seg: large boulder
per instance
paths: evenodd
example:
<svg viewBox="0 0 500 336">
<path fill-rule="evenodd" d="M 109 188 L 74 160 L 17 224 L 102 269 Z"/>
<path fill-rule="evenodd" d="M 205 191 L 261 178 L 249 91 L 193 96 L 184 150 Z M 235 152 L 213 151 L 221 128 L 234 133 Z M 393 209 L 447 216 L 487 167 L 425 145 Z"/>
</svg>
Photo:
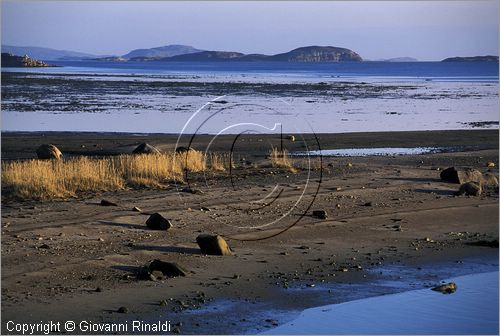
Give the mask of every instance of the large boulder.
<svg viewBox="0 0 500 336">
<path fill-rule="evenodd" d="M 142 143 L 134 149 L 132 153 L 135 154 L 159 154 L 160 152 L 157 148 L 151 145 L 146 143 Z"/>
<path fill-rule="evenodd" d="M 222 237 L 218 235 L 200 234 L 196 239 L 202 253 L 210 255 L 220 255 L 224 256 L 228 255 L 232 255 L 232 252 L 226 241 Z"/>
<path fill-rule="evenodd" d="M 172 227 L 172 223 L 162 215 L 159 213 L 154 213 L 147 219 L 146 224 L 149 229 L 156 230 L 167 230 L 171 228 Z"/>
<path fill-rule="evenodd" d="M 62 156 L 62 152 L 55 146 L 51 144 L 42 144 L 36 151 L 36 152 L 38 159 L 55 159 L 59 160 Z"/>
<path fill-rule="evenodd" d="M 480 184 L 473 182 L 467 182 L 463 184 L 462 184 L 456 194 L 459 196 L 461 195 L 472 196 L 477 196 L 481 195 L 482 191 L 482 189 L 481 184 Z"/>
<path fill-rule="evenodd" d="M 444 170 L 440 173 L 441 180 L 453 183 L 462 184 L 468 182 L 475 182 L 480 184 L 482 180 L 482 174 L 480 171 L 473 169 L 456 169 L 455 167 L 451 167 Z"/>
</svg>

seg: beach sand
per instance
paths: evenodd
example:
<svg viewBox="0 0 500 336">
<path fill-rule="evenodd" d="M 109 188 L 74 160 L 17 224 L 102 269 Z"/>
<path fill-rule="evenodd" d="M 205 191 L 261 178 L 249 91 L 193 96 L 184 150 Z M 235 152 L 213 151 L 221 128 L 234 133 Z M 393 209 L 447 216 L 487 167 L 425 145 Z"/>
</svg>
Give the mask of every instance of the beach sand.
<svg viewBox="0 0 500 336">
<path fill-rule="evenodd" d="M 297 173 L 268 167 L 266 156 L 271 146 L 279 147 L 281 142 L 278 135 L 247 135 L 238 139 L 235 157 L 238 167 L 228 172 L 189 175 L 189 187 L 202 190 L 201 194 L 178 192 L 187 185 L 175 186 L 162 190 L 145 189 L 95 194 L 86 193 L 67 200 L 35 201 L 2 200 L 2 334 L 7 333 L 4 322 L 76 321 L 170 320 L 180 333 L 229 333 L 265 331 L 270 326 L 286 322 L 296 312 L 310 307 L 347 300 L 351 297 L 306 290 L 316 287 L 339 284 L 367 291 L 352 293 L 358 297 L 376 295 L 370 284 L 385 275 L 370 270 L 397 265 L 406 271 L 394 276 L 414 274 L 413 288 L 423 288 L 439 282 L 442 276 L 456 275 L 432 265 L 455 265 L 452 271 L 461 274 L 480 272 L 482 267 L 459 263 L 469 259 L 498 261 L 498 249 L 468 243 L 498 239 L 498 188 L 486 188 L 480 197 L 453 196 L 460 186 L 439 180 L 440 170 L 451 166 L 471 167 L 498 175 L 498 130 L 463 130 L 457 131 L 406 132 L 297 135 L 295 143 L 285 139 L 283 146 L 291 152 L 304 150 L 303 137 L 312 149 L 324 149 L 378 147 L 446 147 L 446 152 L 418 155 L 311 159 L 310 168 L 305 159 L 296 158 Z M 54 143 L 67 155 L 106 155 L 127 153 L 144 140 L 165 151 L 174 151 L 177 137 L 173 135 L 147 135 L 79 133 L 3 133 L 2 138 L 2 160 L 33 158 L 37 146 L 43 143 Z M 156 281 L 138 280 L 136 272 L 153 259 L 176 262 L 190 272 L 189 276 Z M 208 256 L 200 254 L 195 238 L 203 232 L 223 235 L 234 252 L 233 256 Z M 145 224 L 148 216 L 131 210 L 135 205 L 147 213 L 163 212 L 175 226 L 166 232 L 148 230 Z M 224 152 L 232 147 L 234 136 L 223 136 L 209 150 Z M 225 300 L 235 305 L 196 315 L 191 312 Z M 196 136 L 191 146 L 202 151 L 213 136 Z M 277 186 L 282 191 L 275 201 L 256 202 L 270 193 Z M 312 210 L 327 210 L 328 219 L 319 219 L 311 216 Z M 99 206 L 101 198 L 116 202 L 118 207 Z M 293 224 L 291 229 L 270 239 L 256 240 L 275 234 Z M 257 228 L 289 213 L 287 217 L 277 223 Z M 125 315 L 115 312 L 122 306 L 129 310 Z M 494 162 L 497 167 L 487 168 L 487 162 Z M 180 144 L 187 145 L 190 141 L 185 137 Z"/>
</svg>

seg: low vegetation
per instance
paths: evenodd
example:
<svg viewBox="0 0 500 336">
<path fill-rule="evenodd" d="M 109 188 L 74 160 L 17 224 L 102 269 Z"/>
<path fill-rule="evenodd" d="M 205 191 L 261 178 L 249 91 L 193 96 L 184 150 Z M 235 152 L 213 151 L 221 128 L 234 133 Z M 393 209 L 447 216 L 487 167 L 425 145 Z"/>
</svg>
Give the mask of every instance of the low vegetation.
<svg viewBox="0 0 500 336">
<path fill-rule="evenodd" d="M 273 148 L 270 157 L 272 166 L 276 168 L 280 168 L 285 169 L 293 173 L 295 173 L 298 171 L 293 166 L 287 150 L 278 150 L 277 148 Z"/>
<path fill-rule="evenodd" d="M 224 171 L 229 168 L 229 158 L 223 155 L 213 153 L 205 156 L 201 151 L 189 151 L 181 154 L 161 154 L 123 155 L 112 157 L 97 158 L 79 157 L 62 160 L 37 160 L 2 162 L 2 191 L 4 196 L 26 199 L 40 199 L 63 198 L 75 196 L 80 192 L 91 191 L 116 191 L 128 188 L 147 187 L 163 187 L 173 180 L 182 181 L 186 170 L 190 172 L 203 172 L 208 170 L 219 171 Z"/>
</svg>

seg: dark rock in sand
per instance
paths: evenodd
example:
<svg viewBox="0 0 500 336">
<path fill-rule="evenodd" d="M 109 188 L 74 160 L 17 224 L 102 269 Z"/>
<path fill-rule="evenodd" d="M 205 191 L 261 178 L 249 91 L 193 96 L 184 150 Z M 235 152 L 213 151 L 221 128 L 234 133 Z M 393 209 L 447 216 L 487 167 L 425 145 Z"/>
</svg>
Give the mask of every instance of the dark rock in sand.
<svg viewBox="0 0 500 336">
<path fill-rule="evenodd" d="M 477 196 L 481 195 L 482 191 L 481 185 L 477 183 L 473 182 L 467 182 L 463 184 L 462 184 L 459 189 L 456 195 L 461 196 L 459 195 L 473 196 Z"/>
<path fill-rule="evenodd" d="M 188 147 L 180 146 L 176 148 L 175 152 L 181 154 L 179 153 L 184 153 L 192 151 L 195 151 L 195 149 L 191 147 Z"/>
<path fill-rule="evenodd" d="M 327 219 L 328 216 L 326 211 L 324 210 L 315 210 L 312 212 L 312 216 L 321 219 Z"/>
<path fill-rule="evenodd" d="M 449 283 L 437 286 L 431 289 L 434 291 L 437 291 L 442 293 L 445 294 L 449 294 L 453 293 L 457 290 L 457 286 L 455 283 L 451 282 L 452 283 Z"/>
<path fill-rule="evenodd" d="M 186 187 L 180 190 L 182 192 L 196 194 L 203 194 L 203 191 L 202 191 L 198 189 L 193 189 L 189 187 Z"/>
<path fill-rule="evenodd" d="M 148 265 L 145 270 L 148 276 L 152 280 L 160 280 L 164 277 L 167 278 L 183 276 L 183 277 L 188 275 L 187 271 L 177 264 L 163 261 L 156 259 Z"/>
<path fill-rule="evenodd" d="M 219 235 L 215 235 L 201 234 L 196 239 L 202 253 L 210 255 L 220 255 L 224 256 L 228 255 L 232 255 L 232 252 L 226 241 Z"/>
<path fill-rule="evenodd" d="M 123 307 L 118 308 L 117 312 L 120 313 L 128 313 L 128 311 L 129 311 L 127 307 L 121 306 Z"/>
<path fill-rule="evenodd" d="M 100 205 L 103 206 L 119 206 L 115 203 L 104 199 L 102 201 L 101 199 Z"/>
<path fill-rule="evenodd" d="M 150 216 L 146 222 L 147 227 L 153 230 L 167 230 L 171 228 L 172 226 L 171 222 L 159 213 L 155 213 Z"/>
<path fill-rule="evenodd" d="M 62 156 L 62 152 L 55 146 L 51 144 L 42 144 L 36 151 L 36 152 L 38 159 L 55 159 L 59 160 Z"/>
<path fill-rule="evenodd" d="M 467 245 L 478 246 L 488 247 L 495 248 L 499 248 L 499 240 L 497 239 L 495 239 L 490 241 L 486 240 L 481 240 L 479 241 L 466 243 Z"/>
<path fill-rule="evenodd" d="M 480 171 L 473 169 L 457 169 L 454 167 L 450 167 L 440 172 L 440 178 L 444 181 L 453 183 L 462 184 L 468 182 L 472 182 L 481 183 L 482 178 L 482 174 Z"/>
<path fill-rule="evenodd" d="M 135 154 L 159 154 L 160 152 L 157 148 L 151 145 L 146 143 L 143 143 L 134 149 L 132 153 Z"/>
</svg>

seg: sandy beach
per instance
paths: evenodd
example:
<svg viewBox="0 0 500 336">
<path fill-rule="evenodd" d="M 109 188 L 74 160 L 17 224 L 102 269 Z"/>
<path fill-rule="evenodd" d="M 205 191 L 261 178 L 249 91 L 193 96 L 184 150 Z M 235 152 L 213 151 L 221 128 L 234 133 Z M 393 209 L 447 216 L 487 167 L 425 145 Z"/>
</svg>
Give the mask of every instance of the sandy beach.
<svg viewBox="0 0 500 336">
<path fill-rule="evenodd" d="M 498 239 L 498 188 L 485 186 L 481 197 L 454 196 L 460 185 L 440 180 L 440 171 L 448 167 L 470 167 L 498 175 L 498 130 L 446 131 L 326 134 L 295 134 L 296 138 L 324 149 L 396 147 L 441 147 L 440 152 L 417 155 L 351 157 L 330 157 L 292 158 L 296 173 L 268 166 L 266 154 L 271 146 L 281 146 L 278 135 L 246 135 L 238 139 L 235 170 L 189 175 L 189 187 L 199 189 L 199 194 L 180 192 L 186 185 L 172 185 L 164 189 L 136 189 L 110 193 L 81 193 L 74 199 L 44 201 L 2 199 L 2 320 L 14 320 L 18 323 L 45 321 L 74 321 L 115 322 L 136 319 L 147 321 L 169 320 L 177 333 L 257 333 L 287 322 L 303 309 L 365 297 L 433 286 L 446 277 L 498 270 L 498 249 L 483 245 Z M 81 155 L 100 156 L 129 153 L 140 143 L 147 141 L 166 153 L 175 149 L 176 135 L 135 135 L 115 133 L 8 133 L 2 133 L 2 160 L 34 159 L 36 147 L 42 143 L 55 143 L 68 157 Z M 154 259 L 177 263 L 189 272 L 188 276 L 155 281 L 138 279 L 137 272 Z M 202 233 L 220 234 L 234 250 L 234 256 L 208 256 L 200 253 L 195 237 Z M 167 231 L 150 231 L 145 224 L 149 213 L 162 212 L 172 221 L 173 228 Z M 233 145 L 234 136 L 223 136 L 211 145 L 210 151 L 224 153 Z M 202 152 L 213 137 L 199 134 L 190 145 Z M 291 153 L 304 150 L 304 142 L 285 140 L 284 145 Z M 327 219 L 313 218 L 312 210 L 326 210 Z M 99 206 L 102 199 L 116 202 L 116 207 Z M 380 280 L 398 282 L 393 286 L 376 286 Z M 276 198 L 271 202 L 257 202 L 270 195 Z M 189 137 L 184 137 L 179 144 L 189 145 Z M 274 238 L 263 239 L 290 227 Z M 121 307 L 126 307 L 126 313 L 116 312 Z M 138 206 L 144 213 L 131 211 Z M 280 192 L 277 198 L 273 191 L 277 187 Z M 2 334 L 8 334 L 2 322 Z"/>
</svg>

